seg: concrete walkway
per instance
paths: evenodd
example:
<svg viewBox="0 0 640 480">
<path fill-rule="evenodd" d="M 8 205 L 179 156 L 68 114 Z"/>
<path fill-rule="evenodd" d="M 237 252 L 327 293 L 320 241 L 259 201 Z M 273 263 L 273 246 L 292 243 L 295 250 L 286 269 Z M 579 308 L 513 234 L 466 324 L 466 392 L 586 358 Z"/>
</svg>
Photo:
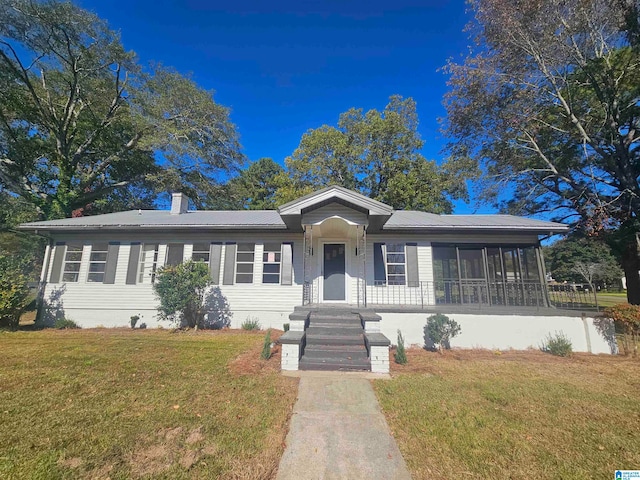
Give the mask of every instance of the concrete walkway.
<svg viewBox="0 0 640 480">
<path fill-rule="evenodd" d="M 277 480 L 322 479 L 410 479 L 406 465 L 381 411 L 371 385 L 366 376 L 336 372 L 300 372 L 299 392 L 286 441 L 287 448 L 280 462 Z"/>
</svg>

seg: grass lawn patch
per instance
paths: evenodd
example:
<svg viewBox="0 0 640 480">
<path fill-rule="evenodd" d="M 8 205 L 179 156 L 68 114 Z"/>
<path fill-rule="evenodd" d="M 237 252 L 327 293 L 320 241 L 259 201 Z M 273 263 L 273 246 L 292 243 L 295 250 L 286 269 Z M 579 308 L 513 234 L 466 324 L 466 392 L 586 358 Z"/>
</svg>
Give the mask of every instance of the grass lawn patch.
<svg viewBox="0 0 640 480">
<path fill-rule="evenodd" d="M 408 366 L 392 365 L 393 379 L 375 381 L 374 386 L 387 420 L 415 479 L 506 478 L 567 479 L 612 478 L 616 469 L 639 469 L 640 462 L 640 362 L 623 357 L 574 354 L 571 358 L 561 358 L 537 352 L 450 351 L 443 355 L 412 348 L 408 353 Z"/>
<path fill-rule="evenodd" d="M 281 376 L 272 363 L 280 365 L 275 355 L 268 362 L 258 360 L 264 333 L 232 332 L 171 333 L 167 331 L 113 329 L 66 331 L 0 332 L 0 478 L 23 479 L 82 478 L 120 479 L 137 478 L 171 479 L 204 478 L 273 478 L 281 455 L 288 422 L 297 393 L 297 380 Z M 228 367 L 247 351 L 256 351 L 256 364 L 262 367 L 236 372 Z"/>
</svg>

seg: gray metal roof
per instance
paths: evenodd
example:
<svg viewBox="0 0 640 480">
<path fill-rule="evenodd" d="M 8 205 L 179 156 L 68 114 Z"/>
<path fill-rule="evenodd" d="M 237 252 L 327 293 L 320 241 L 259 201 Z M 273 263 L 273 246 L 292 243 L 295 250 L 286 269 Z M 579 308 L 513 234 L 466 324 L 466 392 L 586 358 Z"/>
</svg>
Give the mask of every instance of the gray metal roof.
<svg viewBox="0 0 640 480">
<path fill-rule="evenodd" d="M 448 229 L 463 230 L 510 230 L 540 232 L 544 233 L 553 232 L 566 232 L 569 227 L 564 224 L 509 215 L 440 215 L 418 211 L 394 211 L 391 217 L 383 226 L 383 230 L 435 229 L 450 230 Z"/>
<path fill-rule="evenodd" d="M 219 229 L 252 229 L 269 230 L 273 229 L 282 230 L 287 227 L 276 210 L 211 211 L 192 211 L 182 214 L 172 214 L 168 211 L 147 210 L 137 211 L 129 211 L 92 216 L 35 222 L 21 225 L 21 229 L 36 230 L 80 230 L 120 227 L 141 228 L 163 228 L 174 229 L 196 228 Z"/>
</svg>

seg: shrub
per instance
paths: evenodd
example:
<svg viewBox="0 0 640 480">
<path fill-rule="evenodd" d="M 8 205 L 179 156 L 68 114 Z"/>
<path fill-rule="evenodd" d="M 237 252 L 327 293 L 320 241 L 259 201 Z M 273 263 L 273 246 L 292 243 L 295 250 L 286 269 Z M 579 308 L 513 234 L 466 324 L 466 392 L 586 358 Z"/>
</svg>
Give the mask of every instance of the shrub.
<svg viewBox="0 0 640 480">
<path fill-rule="evenodd" d="M 572 355 L 572 344 L 569 338 L 562 332 L 556 332 L 555 335 L 548 334 L 541 347 L 541 351 L 557 356 L 564 357 Z"/>
<path fill-rule="evenodd" d="M 60 319 L 56 319 L 54 324 L 54 328 L 59 329 L 79 329 L 80 327 L 77 323 L 70 319 L 64 318 L 58 318 Z"/>
<path fill-rule="evenodd" d="M 268 329 L 265 336 L 264 341 L 263 348 L 261 354 L 261 358 L 265 360 L 268 360 L 271 356 L 271 329 Z"/>
<path fill-rule="evenodd" d="M 21 314 L 29 303 L 29 294 L 27 270 L 27 261 L 11 255 L 0 254 L 0 328 L 5 327 L 12 329 L 18 329 Z"/>
<path fill-rule="evenodd" d="M 425 347 L 428 348 L 430 343 L 437 347 L 441 354 L 445 348 L 450 348 L 450 340 L 459 334 L 462 329 L 456 321 L 443 314 L 436 314 L 428 317 L 427 319 L 427 323 L 424 328 Z"/>
<path fill-rule="evenodd" d="M 396 363 L 403 365 L 407 364 L 407 360 L 403 336 L 400 330 L 398 330 L 397 345 L 396 351 L 394 354 L 394 358 Z"/>
<path fill-rule="evenodd" d="M 137 323 L 140 318 L 140 316 L 138 315 L 134 315 L 130 317 L 130 324 L 132 329 L 135 329 Z"/>
<path fill-rule="evenodd" d="M 241 325 L 242 330 L 260 330 L 261 327 L 258 318 L 249 316 Z"/>
<path fill-rule="evenodd" d="M 283 327 L 284 332 L 286 332 L 290 330 L 290 323 L 285 323 L 284 322 Z"/>
<path fill-rule="evenodd" d="M 206 263 L 189 260 L 176 266 L 167 266 L 160 269 L 156 277 L 156 281 L 153 285 L 154 290 L 160 301 L 159 311 L 161 319 L 168 319 L 181 326 L 196 328 L 204 326 L 204 317 L 206 312 L 205 299 L 207 292 L 212 283 Z"/>
<path fill-rule="evenodd" d="M 139 329 L 146 329 L 147 327 L 146 322 L 145 324 L 144 322 L 140 324 Z M 158 327 L 161 328 L 163 327 Z"/>
<path fill-rule="evenodd" d="M 605 309 L 602 316 L 613 320 L 617 332 L 621 333 L 623 337 L 621 342 L 623 349 L 625 355 L 630 355 L 637 356 L 638 346 L 638 342 L 640 338 L 640 306 L 627 303 L 623 303 Z"/>
</svg>

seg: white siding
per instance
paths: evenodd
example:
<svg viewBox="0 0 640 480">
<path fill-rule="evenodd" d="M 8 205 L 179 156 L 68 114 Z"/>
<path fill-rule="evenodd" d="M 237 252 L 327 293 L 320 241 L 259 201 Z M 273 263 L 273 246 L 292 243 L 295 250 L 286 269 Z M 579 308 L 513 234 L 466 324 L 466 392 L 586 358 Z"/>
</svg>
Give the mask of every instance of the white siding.
<svg viewBox="0 0 640 480">
<path fill-rule="evenodd" d="M 107 238 L 103 235 L 70 235 L 59 239 L 68 243 L 76 241 L 84 245 L 79 282 L 48 283 L 45 290 L 45 299 L 50 301 L 62 290 L 61 305 L 65 315 L 84 326 L 128 326 L 130 315 L 141 314 L 147 326 L 155 326 L 158 302 L 149 279 L 142 284 L 126 285 L 126 280 L 131 242 L 159 243 L 158 266 L 164 265 L 168 243 L 184 243 L 184 259 L 191 257 L 193 243 L 228 242 L 255 242 L 254 284 L 222 285 L 225 247 L 222 251 L 219 287 L 227 299 L 234 317 L 232 325 L 239 326 L 249 315 L 259 318 L 263 327 L 273 326 L 281 329 L 296 305 L 300 305 L 302 301 L 302 234 L 262 234 L 259 239 L 247 238 L 247 234 L 211 235 L 155 235 L 143 234 L 136 236 L 129 235 L 114 235 Z M 274 284 L 262 284 L 262 255 L 264 242 L 293 242 L 293 284 L 289 286 Z M 89 263 L 91 243 L 119 240 L 120 246 L 114 284 L 90 283 L 86 281 Z M 50 278 L 53 254 L 49 258 L 48 273 Z"/>
</svg>

